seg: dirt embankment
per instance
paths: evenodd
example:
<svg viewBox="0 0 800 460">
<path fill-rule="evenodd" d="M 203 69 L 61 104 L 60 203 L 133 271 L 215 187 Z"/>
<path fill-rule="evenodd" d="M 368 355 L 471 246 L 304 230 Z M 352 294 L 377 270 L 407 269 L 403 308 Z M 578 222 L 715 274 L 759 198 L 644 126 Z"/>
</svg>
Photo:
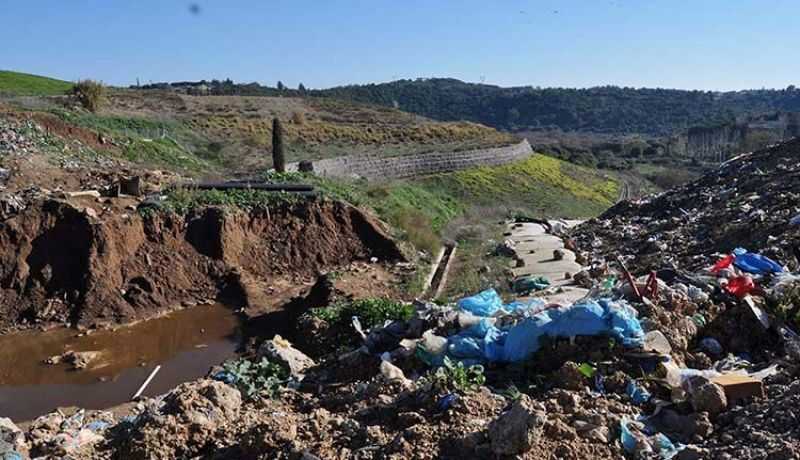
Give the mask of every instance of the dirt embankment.
<svg viewBox="0 0 800 460">
<path fill-rule="evenodd" d="M 86 327 L 124 322 L 145 318 L 184 303 L 226 295 L 248 307 L 264 299 L 273 280 L 298 279 L 355 261 L 376 257 L 382 260 L 402 260 L 402 253 L 376 220 L 349 205 L 322 200 L 315 200 L 246 213 L 207 208 L 182 216 L 159 214 L 143 217 L 135 213 L 98 213 L 91 208 L 58 200 L 46 200 L 30 206 L 22 213 L 0 224 L 0 328 L 49 323 L 68 323 Z"/>
</svg>

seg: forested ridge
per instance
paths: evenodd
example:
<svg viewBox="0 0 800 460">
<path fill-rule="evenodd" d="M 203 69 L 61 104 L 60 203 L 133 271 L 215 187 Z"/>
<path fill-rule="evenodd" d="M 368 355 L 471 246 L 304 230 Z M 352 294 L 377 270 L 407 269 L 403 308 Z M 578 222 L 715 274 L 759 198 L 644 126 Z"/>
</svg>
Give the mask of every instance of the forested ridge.
<svg viewBox="0 0 800 460">
<path fill-rule="evenodd" d="M 441 120 L 469 120 L 508 130 L 548 128 L 556 128 L 566 131 L 579 131 L 622 134 L 637 133 L 661 136 L 692 126 L 712 125 L 732 121 L 739 115 L 779 110 L 800 111 L 800 91 L 792 86 L 782 90 L 754 90 L 731 92 L 692 91 L 668 89 L 630 88 L 607 86 L 580 89 L 562 88 L 504 87 L 463 82 L 455 79 L 432 78 L 428 79 L 401 80 L 388 83 L 344 86 L 323 90 L 314 90 L 310 94 L 396 107 L 402 110 Z"/>
</svg>

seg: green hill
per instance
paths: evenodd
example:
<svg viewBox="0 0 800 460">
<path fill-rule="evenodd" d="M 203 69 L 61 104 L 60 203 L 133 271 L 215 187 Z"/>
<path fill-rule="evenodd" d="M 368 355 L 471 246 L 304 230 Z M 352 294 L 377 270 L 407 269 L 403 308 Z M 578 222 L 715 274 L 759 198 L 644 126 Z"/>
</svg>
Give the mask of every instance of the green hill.
<svg viewBox="0 0 800 460">
<path fill-rule="evenodd" d="M 0 70 L 0 94 L 21 95 L 58 95 L 63 94 L 73 86 L 71 82 L 40 76 L 10 71 Z"/>
</svg>

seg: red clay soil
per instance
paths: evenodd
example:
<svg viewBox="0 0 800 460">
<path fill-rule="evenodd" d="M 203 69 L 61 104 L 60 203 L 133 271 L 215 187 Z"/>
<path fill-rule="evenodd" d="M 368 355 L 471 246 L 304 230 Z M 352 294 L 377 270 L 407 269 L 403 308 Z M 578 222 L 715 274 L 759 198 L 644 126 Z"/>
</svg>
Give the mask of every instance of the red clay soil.
<svg viewBox="0 0 800 460">
<path fill-rule="evenodd" d="M 58 200 L 46 200 L 30 205 L 26 211 L 0 224 L 0 330 L 35 324 L 69 323 L 83 327 L 100 326 L 146 318 L 186 302 L 216 297 L 222 293 L 246 293 L 274 278 L 312 276 L 316 273 L 374 257 L 384 260 L 402 260 L 402 253 L 377 220 L 346 204 L 316 199 L 248 213 L 206 208 L 184 216 L 157 213 L 144 218 L 134 213 L 104 213 L 99 216 L 82 206 Z M 243 296 L 245 303 L 254 296 Z"/>
</svg>

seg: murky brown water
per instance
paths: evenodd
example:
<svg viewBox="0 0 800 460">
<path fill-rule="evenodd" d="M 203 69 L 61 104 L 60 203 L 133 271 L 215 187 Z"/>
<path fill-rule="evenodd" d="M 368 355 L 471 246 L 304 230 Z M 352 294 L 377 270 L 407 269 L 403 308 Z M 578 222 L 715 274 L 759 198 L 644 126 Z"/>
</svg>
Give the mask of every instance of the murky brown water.
<svg viewBox="0 0 800 460">
<path fill-rule="evenodd" d="M 220 305 L 196 307 L 112 331 L 97 331 L 87 336 L 79 337 L 77 331 L 64 329 L 45 332 L 23 332 L 0 337 L 0 417 L 9 417 L 16 421 L 28 420 L 59 407 L 72 406 L 94 409 L 104 408 L 127 402 L 157 364 L 162 368 L 143 394 L 149 396 L 164 393 L 178 384 L 205 375 L 210 367 L 234 356 L 239 339 L 239 320 L 231 310 Z M 46 358 L 68 351 L 101 351 L 102 355 L 85 370 L 74 371 L 67 364 L 49 365 L 42 363 Z"/>
</svg>

